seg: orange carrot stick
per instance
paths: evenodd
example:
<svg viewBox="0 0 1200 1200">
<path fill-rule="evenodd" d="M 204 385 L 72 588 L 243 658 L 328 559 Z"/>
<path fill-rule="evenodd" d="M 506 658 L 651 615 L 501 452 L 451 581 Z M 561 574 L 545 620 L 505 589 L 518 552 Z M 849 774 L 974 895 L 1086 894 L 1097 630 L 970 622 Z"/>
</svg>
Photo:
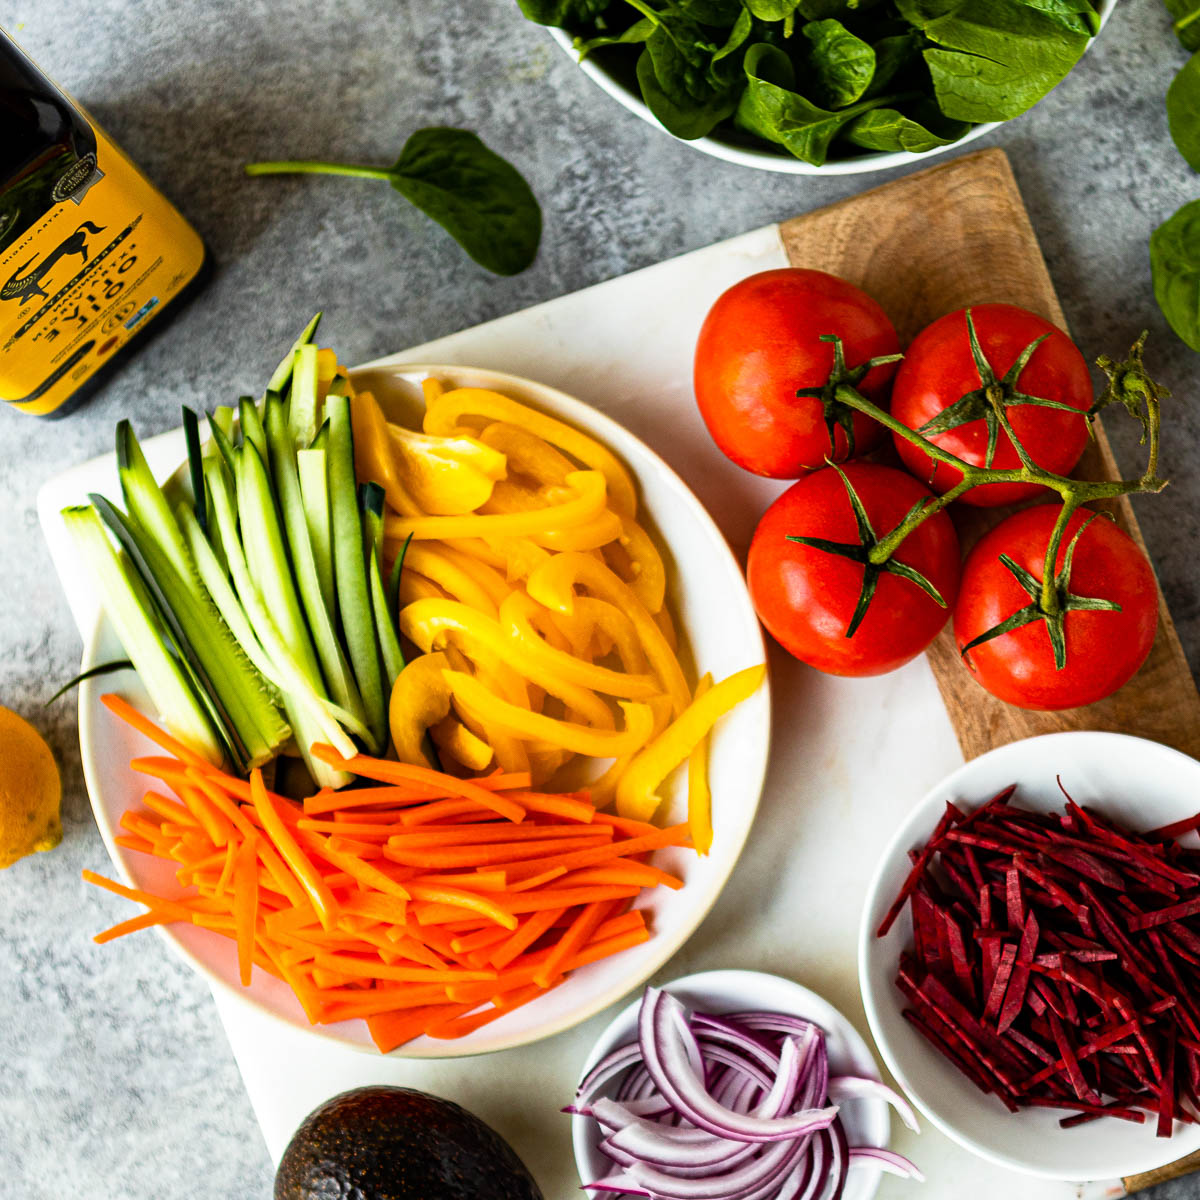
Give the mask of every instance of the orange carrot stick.
<svg viewBox="0 0 1200 1200">
<path fill-rule="evenodd" d="M 148 927 L 172 922 L 178 919 L 161 910 L 152 910 L 148 912 L 121 922 L 98 934 L 93 936 L 93 941 L 98 944 L 104 944 L 115 939 Z"/>
<path fill-rule="evenodd" d="M 382 1053 L 386 1053 L 422 1035 L 426 1027 L 469 1011 L 471 1006 L 440 1004 L 415 1009 L 384 1013 L 366 1018 L 368 1029 L 377 1047 Z"/>
<path fill-rule="evenodd" d="M 147 807 L 165 820 L 181 825 L 195 828 L 200 824 L 195 816 L 183 805 L 149 790 L 142 796 L 142 803 Z"/>
<path fill-rule="evenodd" d="M 581 845 L 598 847 L 588 852 L 599 854 L 597 861 L 616 856 L 607 839 L 567 838 L 481 845 L 413 847 L 405 840 L 390 843 L 383 848 L 385 857 L 400 864 L 430 869 L 446 869 L 514 864 L 527 859 L 537 862 L 537 869 L 526 873 L 535 874 L 560 864 L 560 859 L 573 858 L 577 855 L 567 853 Z"/>
<path fill-rule="evenodd" d="M 119 718 L 175 757 L 191 766 L 207 769 L 212 766 L 207 761 L 161 729 L 120 696 L 113 693 L 108 693 L 101 696 L 102 703 Z"/>
<path fill-rule="evenodd" d="M 551 982 L 562 974 L 563 964 L 588 942 L 611 908 L 611 902 L 599 901 L 584 906 L 564 935 L 559 939 L 544 963 L 533 976 L 533 982 L 543 988 L 549 987 Z"/>
<path fill-rule="evenodd" d="M 437 969 L 422 967 L 391 967 L 335 952 L 318 952 L 315 958 L 316 963 L 326 969 L 361 978 L 390 980 L 394 982 L 439 983 L 471 982 L 497 978 L 495 971 L 482 971 L 451 969 Z"/>
<path fill-rule="evenodd" d="M 369 862 L 364 861 L 353 853 L 345 842 L 338 838 L 322 839 L 311 835 L 304 838 L 305 843 L 316 853 L 334 865 L 339 867 L 365 887 L 390 895 L 404 902 L 410 898 L 410 893 L 403 885 Z"/>
<path fill-rule="evenodd" d="M 493 954 L 490 959 L 491 965 L 499 969 L 505 968 L 543 935 L 566 910 L 565 908 L 549 908 L 534 914 L 521 924 L 518 928 Z"/>
<path fill-rule="evenodd" d="M 523 824 L 519 826 L 494 822 L 495 823 L 412 828 L 390 834 L 388 841 L 395 845 L 407 848 L 490 844 L 495 843 L 550 840 L 559 841 L 583 840 L 608 841 L 612 839 L 612 830 L 608 828 L 566 827 L 549 825 Z"/>
<path fill-rule="evenodd" d="M 517 920 L 508 909 L 487 898 L 461 888 L 410 881 L 408 886 L 414 900 L 435 904 L 448 905 L 477 912 L 505 928 L 516 929 Z"/>
<path fill-rule="evenodd" d="M 243 986 L 250 986 L 252 973 L 254 929 L 258 914 L 258 903 L 257 856 L 253 839 L 247 839 L 238 850 L 234 867 L 234 882 L 233 915 L 235 928 L 240 979 Z"/>
</svg>

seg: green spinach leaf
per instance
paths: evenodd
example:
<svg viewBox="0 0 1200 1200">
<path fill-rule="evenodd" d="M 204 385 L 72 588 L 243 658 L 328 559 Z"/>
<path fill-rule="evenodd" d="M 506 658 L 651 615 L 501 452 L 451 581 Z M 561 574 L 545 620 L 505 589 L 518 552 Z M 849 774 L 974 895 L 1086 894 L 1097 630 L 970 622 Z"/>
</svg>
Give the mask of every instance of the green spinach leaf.
<svg viewBox="0 0 1200 1200">
<path fill-rule="evenodd" d="M 713 80 L 711 74 L 713 50 L 695 42 L 690 43 L 660 25 L 649 38 L 637 64 L 637 78 L 644 102 L 663 126 L 676 137 L 689 140 L 705 136 L 719 123 L 733 114 L 738 103 L 737 90 Z"/>
<path fill-rule="evenodd" d="M 1193 51 L 1200 50 L 1200 0 L 1166 0 L 1166 8 L 1174 20 L 1174 31 L 1186 49 Z"/>
<path fill-rule="evenodd" d="M 865 96 L 869 97 L 879 93 L 891 85 L 897 75 L 918 60 L 925 41 L 921 34 L 913 32 L 885 37 L 874 44 L 875 62 L 875 72 Z"/>
<path fill-rule="evenodd" d="M 1150 242 L 1150 256 L 1155 296 L 1161 310 L 1174 331 L 1193 350 L 1200 351 L 1200 200 L 1195 200 L 1184 206 L 1153 233 Z"/>
<path fill-rule="evenodd" d="M 522 13 L 529 19 L 539 24 L 551 26 L 578 25 L 593 20 L 609 8 L 611 0 L 517 0 Z"/>
<path fill-rule="evenodd" d="M 1167 116 L 1171 134 L 1179 151 L 1194 170 L 1200 172 L 1200 52 L 1196 52 L 1178 73 L 1168 89 L 1166 97 Z"/>
<path fill-rule="evenodd" d="M 793 17 L 803 0 L 745 0 L 746 7 L 753 16 L 766 21 L 780 21 Z"/>
<path fill-rule="evenodd" d="M 894 101 L 897 97 L 881 97 L 859 103 L 836 112 L 822 109 L 795 91 L 794 69 L 788 56 L 779 48 L 766 43 L 756 43 L 747 50 L 744 65 L 748 83 L 737 108 L 736 123 L 744 129 L 782 146 L 799 159 L 819 166 L 826 161 L 830 144 L 842 129 L 862 113 Z"/>
<path fill-rule="evenodd" d="M 656 28 L 654 22 L 647 18 L 642 18 L 620 33 L 599 35 L 589 39 L 576 38 L 574 46 L 581 60 L 596 49 L 607 46 L 641 44 L 648 40 Z"/>
<path fill-rule="evenodd" d="M 818 100 L 830 108 L 843 108 L 860 99 L 871 83 L 876 69 L 876 55 L 873 47 L 853 34 L 838 20 L 827 19 L 806 23 L 801 32 L 810 45 L 806 56 L 812 90 Z"/>
<path fill-rule="evenodd" d="M 490 149 L 472 132 L 453 128 L 435 127 L 416 130 L 407 140 L 397 161 L 389 168 L 313 161 L 251 163 L 244 168 L 249 175 L 284 174 L 324 174 L 384 180 L 433 220 L 443 227 L 476 262 L 498 275 L 513 275 L 527 268 L 536 256 L 542 229 L 542 212 L 527 182 L 513 166 Z"/>
<path fill-rule="evenodd" d="M 1021 0 L 1026 7 L 1037 10 L 1053 17 L 1069 29 L 1083 33 L 1090 37 L 1094 36 L 1100 29 L 1100 16 L 1092 0 Z"/>
<path fill-rule="evenodd" d="M 914 106 L 912 114 L 908 115 L 896 108 L 877 108 L 863 114 L 847 125 L 841 136 L 850 143 L 872 151 L 922 153 L 955 142 L 968 131 L 970 125 L 945 118 L 931 100 Z"/>
<path fill-rule="evenodd" d="M 1022 114 L 1058 84 L 1079 60 L 1090 39 L 1086 32 L 1069 29 L 1052 16 L 1014 0 L 897 0 L 898 11 L 936 45 L 924 52 L 940 109 L 950 118 L 974 122 L 1006 120 Z"/>
</svg>

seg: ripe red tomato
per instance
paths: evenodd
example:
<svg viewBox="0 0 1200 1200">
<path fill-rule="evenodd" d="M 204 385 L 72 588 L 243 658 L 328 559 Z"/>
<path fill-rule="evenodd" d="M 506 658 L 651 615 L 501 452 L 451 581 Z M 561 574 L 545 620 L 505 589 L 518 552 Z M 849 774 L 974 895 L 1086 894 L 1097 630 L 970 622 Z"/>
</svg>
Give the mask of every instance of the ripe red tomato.
<svg viewBox="0 0 1200 1200">
<path fill-rule="evenodd" d="M 944 511 L 928 519 L 903 541 L 894 559 L 923 574 L 950 607 L 942 607 L 913 581 L 888 572 L 879 573 L 874 597 L 853 636 L 846 635 L 863 590 L 865 566 L 836 553 L 788 540 L 794 534 L 852 545 L 860 544 L 859 530 L 847 489 L 837 470 L 829 466 L 796 483 L 773 503 L 758 524 L 749 553 L 747 574 L 751 595 L 760 619 L 780 644 L 797 658 L 827 673 L 856 676 L 874 675 L 893 670 L 923 651 L 946 623 L 957 593 L 960 570 L 959 544 L 954 528 Z M 931 494 L 908 474 L 897 469 L 873 464 L 849 463 L 843 470 L 858 496 L 877 539 L 894 529 L 918 501 Z"/>
<path fill-rule="evenodd" d="M 937 445 L 974 465 L 985 466 L 990 434 L 996 436 L 992 467 L 1011 470 L 1022 465 L 1016 451 L 985 398 L 983 377 L 970 346 L 966 310 L 959 310 L 935 321 L 914 339 L 895 378 L 891 414 L 916 431 L 957 404 L 952 420 L 967 420 L 956 427 L 925 435 Z M 981 304 L 970 309 L 985 362 L 1001 385 L 1027 346 L 1046 336 L 1008 387 L 1028 396 L 1064 403 L 1081 413 L 1092 406 L 1093 392 L 1087 362 L 1065 333 L 1038 315 L 1010 304 Z M 1018 402 L 1007 407 L 1006 414 L 1019 440 L 1039 467 L 1065 475 L 1075 466 L 1088 441 L 1087 420 L 1075 412 Z M 897 449 L 910 471 L 940 494 L 961 482 L 961 471 L 935 461 L 900 435 L 893 435 Z M 1006 505 L 1035 496 L 1044 490 L 1035 484 L 1001 483 L 976 486 L 961 497 L 967 503 L 982 506 Z"/>
<path fill-rule="evenodd" d="M 1157 629 L 1158 603 L 1155 576 L 1147 558 L 1131 538 L 1105 517 L 1080 509 L 1070 520 L 1057 555 L 1056 570 L 1061 572 L 1068 544 L 1080 528 L 1087 524 L 1076 545 L 1068 587 L 1075 596 L 1106 599 L 1120 604 L 1120 611 L 1067 611 L 1064 620 L 1066 663 L 1057 670 L 1049 631 L 1045 621 L 1037 620 L 975 646 L 964 655 L 966 664 L 982 687 L 1006 702 L 1028 709 L 1055 710 L 1089 705 L 1115 692 L 1129 680 L 1149 655 Z M 1039 505 L 1006 518 L 978 543 L 967 558 L 954 617 L 955 638 L 960 650 L 974 639 L 1032 603 L 1029 593 L 999 558 L 1003 553 L 1040 582 L 1051 532 L 1060 511 L 1058 505 Z"/>
<path fill-rule="evenodd" d="M 854 285 L 818 270 L 787 268 L 757 273 L 730 287 L 713 305 L 700 331 L 694 362 L 694 387 L 702 417 L 721 451 L 739 466 L 765 477 L 791 479 L 823 466 L 827 457 L 840 461 L 850 457 L 845 428 L 836 426 L 832 448 L 821 398 L 796 396 L 797 390 L 825 386 L 835 362 L 833 344 L 819 340 L 823 334 L 842 338 L 846 365 L 851 369 L 900 350 L 896 332 L 881 306 Z M 884 407 L 895 364 L 873 367 L 857 386 L 864 396 Z M 868 417 L 845 410 L 852 419 L 855 456 L 873 448 L 882 438 L 884 429 Z"/>
</svg>

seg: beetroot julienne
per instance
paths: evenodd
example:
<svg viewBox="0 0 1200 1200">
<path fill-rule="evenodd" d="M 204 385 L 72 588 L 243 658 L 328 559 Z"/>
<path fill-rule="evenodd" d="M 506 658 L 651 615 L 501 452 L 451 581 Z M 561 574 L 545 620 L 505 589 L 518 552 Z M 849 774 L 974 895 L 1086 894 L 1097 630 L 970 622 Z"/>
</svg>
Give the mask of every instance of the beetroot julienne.
<svg viewBox="0 0 1200 1200">
<path fill-rule="evenodd" d="M 1200 850 L 1185 847 L 1175 839 L 1200 827 L 1200 815 L 1147 833 L 1132 832 L 1068 798 L 1062 813 L 1031 812 L 1011 802 L 1016 788 L 1009 788 L 972 813 L 950 803 L 925 847 L 911 852 L 912 869 L 876 934 L 884 937 L 907 902 L 912 920 L 913 943 L 901 956 L 896 982 L 908 1005 L 903 1015 L 933 1046 L 982 1091 L 993 1094 L 1012 1111 L 1031 1106 L 1066 1110 L 1059 1124 L 1068 1128 L 1105 1116 L 1143 1123 L 1150 1114 L 1160 1137 L 1170 1137 L 1174 1121 L 1200 1122 Z"/>
</svg>

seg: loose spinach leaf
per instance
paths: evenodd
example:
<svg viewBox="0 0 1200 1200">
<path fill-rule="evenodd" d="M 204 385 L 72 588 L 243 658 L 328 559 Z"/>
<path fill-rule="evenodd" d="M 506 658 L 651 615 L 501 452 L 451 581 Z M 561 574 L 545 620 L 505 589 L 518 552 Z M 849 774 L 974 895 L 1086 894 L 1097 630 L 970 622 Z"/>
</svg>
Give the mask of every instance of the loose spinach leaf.
<svg viewBox="0 0 1200 1200">
<path fill-rule="evenodd" d="M 647 18 L 642 18 L 619 34 L 602 34 L 589 39 L 576 38 L 574 45 L 581 60 L 597 48 L 618 45 L 633 45 L 644 43 L 656 29 L 654 22 Z"/>
<path fill-rule="evenodd" d="M 913 32 L 885 37 L 874 44 L 875 62 L 875 72 L 865 97 L 876 95 L 888 87 L 900 72 L 916 61 L 925 43 L 921 34 Z"/>
<path fill-rule="evenodd" d="M 753 16 L 765 21 L 778 21 L 790 18 L 796 14 L 796 10 L 801 6 L 802 0 L 745 0 L 745 6 Z"/>
<path fill-rule="evenodd" d="M 515 168 L 469 131 L 443 127 L 417 129 L 407 140 L 397 161 L 389 168 L 314 161 L 291 161 L 248 164 L 245 169 L 248 175 L 283 174 L 324 174 L 384 180 L 433 220 L 442 226 L 476 262 L 498 275 L 513 275 L 527 268 L 536 256 L 542 229 L 541 209 L 526 181 Z"/>
<path fill-rule="evenodd" d="M 1057 85 L 1074 66 L 1090 41 L 1087 33 L 1069 29 L 1052 16 L 1014 0 L 897 0 L 898 11 L 936 45 L 924 53 L 940 109 L 951 118 L 973 122 L 1006 120 L 1022 114 Z"/>
<path fill-rule="evenodd" d="M 806 57 L 810 73 L 810 84 L 816 99 L 830 108 L 843 108 L 860 99 L 871 83 L 876 69 L 875 50 L 871 45 L 851 33 L 841 22 L 833 19 L 808 22 L 801 31 L 810 44 Z"/>
<path fill-rule="evenodd" d="M 834 112 L 820 108 L 795 91 L 794 69 L 788 56 L 781 49 L 766 43 L 756 43 L 747 50 L 744 66 L 748 84 L 737 109 L 736 122 L 743 129 L 781 145 L 799 159 L 817 165 L 825 163 L 831 142 L 843 128 L 861 114 L 894 101 L 897 97 L 880 97 Z"/>
<path fill-rule="evenodd" d="M 1200 50 L 1200 0 L 1166 0 L 1166 8 L 1174 20 L 1174 31 L 1186 49 L 1193 51 Z"/>
<path fill-rule="evenodd" d="M 522 13 L 529 19 L 539 24 L 551 26 L 576 25 L 592 20 L 609 8 L 611 0 L 517 0 Z"/>
<path fill-rule="evenodd" d="M 749 10 L 743 8 L 730 30 L 729 34 L 724 44 L 717 49 L 713 56 L 713 63 L 714 69 L 718 69 L 717 64 L 740 49 L 748 40 L 754 28 L 754 22 Z"/>
<path fill-rule="evenodd" d="M 1150 256 L 1155 296 L 1161 310 L 1176 334 L 1193 350 L 1200 351 L 1200 199 L 1186 205 L 1154 231 L 1150 240 Z"/>
<path fill-rule="evenodd" d="M 1050 15 L 1071 30 L 1084 33 L 1090 38 L 1099 31 L 1100 25 L 1099 15 L 1092 0 L 1022 0 L 1025 6 Z"/>
<path fill-rule="evenodd" d="M 706 51 L 697 44 L 689 45 L 660 25 L 649 38 L 637 64 L 637 78 L 644 101 L 663 126 L 676 137 L 689 140 L 705 136 L 719 123 L 733 114 L 738 102 L 736 89 L 715 83 L 710 76 L 714 51 L 710 48 Z"/>
<path fill-rule="evenodd" d="M 1200 51 L 1183 66 L 1167 90 L 1166 103 L 1169 128 L 1176 145 L 1193 170 L 1200 172 Z"/>
<path fill-rule="evenodd" d="M 864 113 L 846 126 L 842 134 L 845 140 L 864 149 L 888 152 L 901 151 L 921 153 L 955 142 L 968 131 L 970 125 L 945 118 L 930 100 L 914 105 L 910 116 L 896 108 L 880 108 Z"/>
<path fill-rule="evenodd" d="M 746 10 L 741 0 L 673 0 L 673 5 L 669 3 L 668 8 L 673 6 L 678 14 L 700 23 L 725 28 L 732 26 Z"/>
</svg>

